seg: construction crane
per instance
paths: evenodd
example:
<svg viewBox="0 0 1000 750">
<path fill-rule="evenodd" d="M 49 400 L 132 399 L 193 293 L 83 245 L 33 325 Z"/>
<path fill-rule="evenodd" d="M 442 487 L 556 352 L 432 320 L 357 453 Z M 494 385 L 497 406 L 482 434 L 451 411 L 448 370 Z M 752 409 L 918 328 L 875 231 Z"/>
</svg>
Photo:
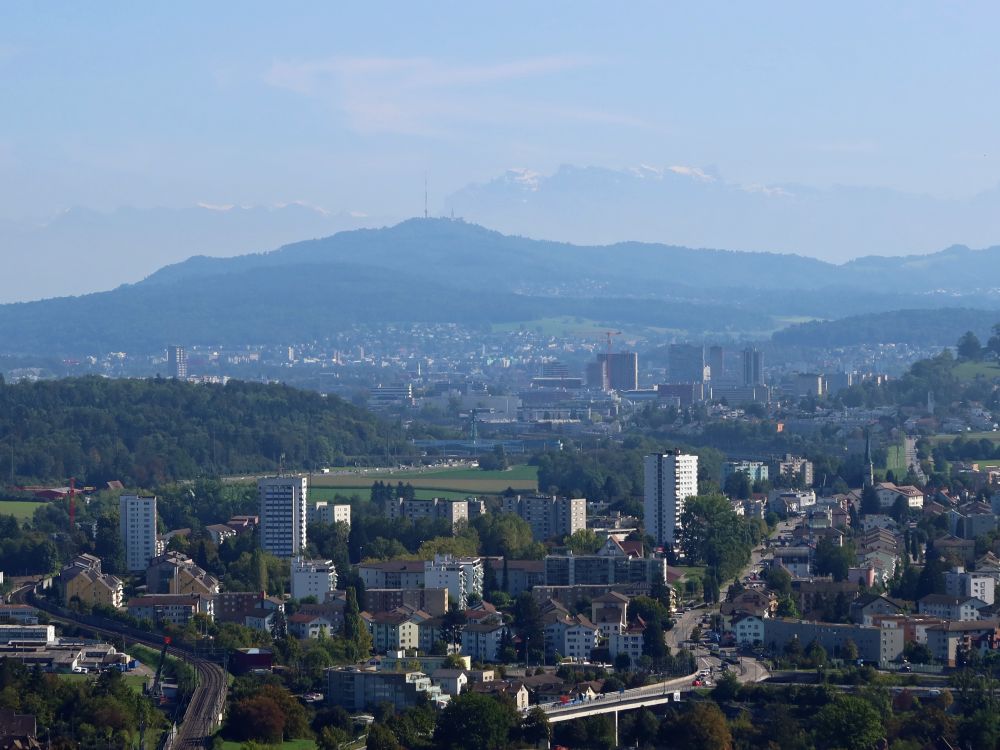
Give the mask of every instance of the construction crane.
<svg viewBox="0 0 1000 750">
<path fill-rule="evenodd" d="M 162 698 L 162 692 L 161 679 L 167 651 L 171 641 L 171 637 L 165 636 L 163 641 L 163 645 L 160 653 L 159 660 L 152 687 L 150 690 L 150 696 L 155 700 Z"/>
<path fill-rule="evenodd" d="M 614 336 L 622 335 L 622 331 L 604 331 L 603 333 L 607 339 L 607 354 L 609 359 L 612 352 L 612 340 Z"/>
<path fill-rule="evenodd" d="M 70 534 L 73 533 L 75 526 L 75 496 L 76 492 L 75 483 L 75 477 L 70 478 L 69 493 L 69 510 Z"/>
</svg>

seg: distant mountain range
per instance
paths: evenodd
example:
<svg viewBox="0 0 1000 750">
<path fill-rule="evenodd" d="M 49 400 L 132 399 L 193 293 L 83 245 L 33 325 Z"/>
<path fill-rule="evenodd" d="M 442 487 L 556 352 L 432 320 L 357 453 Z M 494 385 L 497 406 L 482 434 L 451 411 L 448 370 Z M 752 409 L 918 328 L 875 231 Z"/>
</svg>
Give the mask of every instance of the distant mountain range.
<svg viewBox="0 0 1000 750">
<path fill-rule="evenodd" d="M 15 272 L 0 273 L 0 302 L 29 300 L 95 292 L 138 281 L 163 266 L 197 255 L 227 256 L 270 249 L 302 238 L 327 236 L 343 230 L 394 223 L 383 219 L 345 214 L 333 214 L 305 205 L 293 203 L 277 207 L 199 206 L 178 209 L 162 208 L 142 209 L 124 208 L 108 213 L 79 208 L 63 212 L 50 221 L 36 224 L 0 222 L 0 248 L 7 248 L 17 260 Z"/>
<path fill-rule="evenodd" d="M 628 239 L 684 245 L 796 253 L 838 262 L 867 255 L 895 255 L 930 252 L 958 241 L 975 247 L 992 244 L 1000 240 L 1000 186 L 965 199 L 945 199 L 881 188 L 841 186 L 819 188 L 796 184 L 739 184 L 694 167 L 677 166 L 658 168 L 646 166 L 621 170 L 566 165 L 550 175 L 514 169 L 487 182 L 466 187 L 446 198 L 443 209 L 463 218 L 510 233 L 582 243 L 612 243 Z"/>
<path fill-rule="evenodd" d="M 78 354 L 112 350 L 159 352 L 168 343 L 262 344 L 315 340 L 349 324 L 430 321 L 488 324 L 569 315 L 609 323 L 677 331 L 679 335 L 737 337 L 766 335 L 795 318 L 835 318 L 909 308 L 1000 307 L 1000 297 L 988 286 L 1000 270 L 1000 247 L 979 251 L 957 246 L 928 256 L 860 259 L 840 266 L 794 255 L 705 250 L 630 242 L 606 246 L 581 246 L 509 236 L 476 225 L 444 219 L 414 219 L 383 229 L 361 229 L 288 245 L 274 251 L 228 258 L 195 257 L 160 269 L 141 282 L 98 294 L 0 306 L 0 345 L 6 353 Z"/>
</svg>

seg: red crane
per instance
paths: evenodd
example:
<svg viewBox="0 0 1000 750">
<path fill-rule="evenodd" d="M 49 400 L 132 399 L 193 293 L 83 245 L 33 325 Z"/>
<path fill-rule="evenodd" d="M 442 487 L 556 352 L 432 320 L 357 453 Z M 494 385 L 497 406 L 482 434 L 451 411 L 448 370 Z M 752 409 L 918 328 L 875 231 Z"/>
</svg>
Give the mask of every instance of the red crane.
<svg viewBox="0 0 1000 750">
<path fill-rule="evenodd" d="M 75 496 L 76 492 L 75 487 L 75 477 L 70 479 L 69 496 L 69 510 L 70 532 L 72 535 L 75 525 Z"/>
</svg>

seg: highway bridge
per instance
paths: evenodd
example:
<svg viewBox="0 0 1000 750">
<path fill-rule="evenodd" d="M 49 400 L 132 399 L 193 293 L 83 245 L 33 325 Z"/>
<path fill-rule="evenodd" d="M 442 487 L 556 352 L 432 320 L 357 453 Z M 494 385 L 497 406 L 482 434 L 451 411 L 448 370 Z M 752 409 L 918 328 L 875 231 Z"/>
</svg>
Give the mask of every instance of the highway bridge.
<svg viewBox="0 0 1000 750">
<path fill-rule="evenodd" d="M 662 705 L 674 702 L 679 702 L 683 691 L 692 689 L 692 681 L 696 678 L 697 672 L 687 676 L 614 693 L 603 694 L 592 700 L 572 702 L 565 704 L 549 704 L 541 706 L 551 724 L 587 717 L 609 714 L 614 714 L 614 743 L 618 746 L 618 712 Z"/>
</svg>

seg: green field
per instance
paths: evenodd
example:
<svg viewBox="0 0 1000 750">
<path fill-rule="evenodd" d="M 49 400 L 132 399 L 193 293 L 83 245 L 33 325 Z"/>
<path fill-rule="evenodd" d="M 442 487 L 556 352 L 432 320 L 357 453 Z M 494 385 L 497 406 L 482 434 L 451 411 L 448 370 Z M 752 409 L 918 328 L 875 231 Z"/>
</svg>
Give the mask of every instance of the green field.
<svg viewBox="0 0 1000 750">
<path fill-rule="evenodd" d="M 19 520 L 26 520 L 31 519 L 36 509 L 47 503 L 45 502 L 4 500 L 0 502 L 0 514 L 7 515 L 12 515 Z"/>
<path fill-rule="evenodd" d="M 295 740 L 287 740 L 280 744 L 270 745 L 259 745 L 259 747 L 273 748 L 275 750 L 316 750 L 316 745 L 315 741 L 306 739 L 299 739 Z M 239 750 L 244 744 L 240 742 L 227 740 L 222 742 L 220 746 L 220 750 Z"/>
<path fill-rule="evenodd" d="M 901 480 L 907 473 L 909 469 L 906 459 L 905 447 L 901 444 L 896 444 L 888 446 L 886 467 L 887 471 L 892 471 L 897 480 Z"/>
<path fill-rule="evenodd" d="M 141 694 L 146 683 L 146 677 L 141 675 L 125 675 L 123 678 L 127 686 L 135 692 Z M 68 673 L 70 674 L 58 674 L 60 679 L 73 682 L 79 682 L 96 679 L 98 675 L 88 674 Z"/>
<path fill-rule="evenodd" d="M 996 363 L 988 362 L 979 362 L 967 361 L 959 364 L 954 367 L 953 372 L 957 378 L 968 380 L 972 380 L 978 377 L 983 377 L 991 379 L 1000 377 L 1000 367 Z"/>
<path fill-rule="evenodd" d="M 483 471 L 465 468 L 451 469 L 437 469 L 390 472 L 374 470 L 370 472 L 335 475 L 313 475 L 311 481 L 311 492 L 322 500 L 322 491 L 331 488 L 342 491 L 366 493 L 374 482 L 379 481 L 395 484 L 400 481 L 411 484 L 416 491 L 426 491 L 425 497 L 435 497 L 459 496 L 501 493 L 509 487 L 524 491 L 537 491 L 537 467 L 520 465 L 505 471 Z"/>
<path fill-rule="evenodd" d="M 944 433 L 931 436 L 927 438 L 931 443 L 946 442 L 950 442 L 959 437 L 963 438 L 963 440 L 977 440 L 986 439 L 996 444 L 1000 442 L 1000 432 L 987 431 L 989 432 L 968 432 L 953 434 Z"/>
</svg>

